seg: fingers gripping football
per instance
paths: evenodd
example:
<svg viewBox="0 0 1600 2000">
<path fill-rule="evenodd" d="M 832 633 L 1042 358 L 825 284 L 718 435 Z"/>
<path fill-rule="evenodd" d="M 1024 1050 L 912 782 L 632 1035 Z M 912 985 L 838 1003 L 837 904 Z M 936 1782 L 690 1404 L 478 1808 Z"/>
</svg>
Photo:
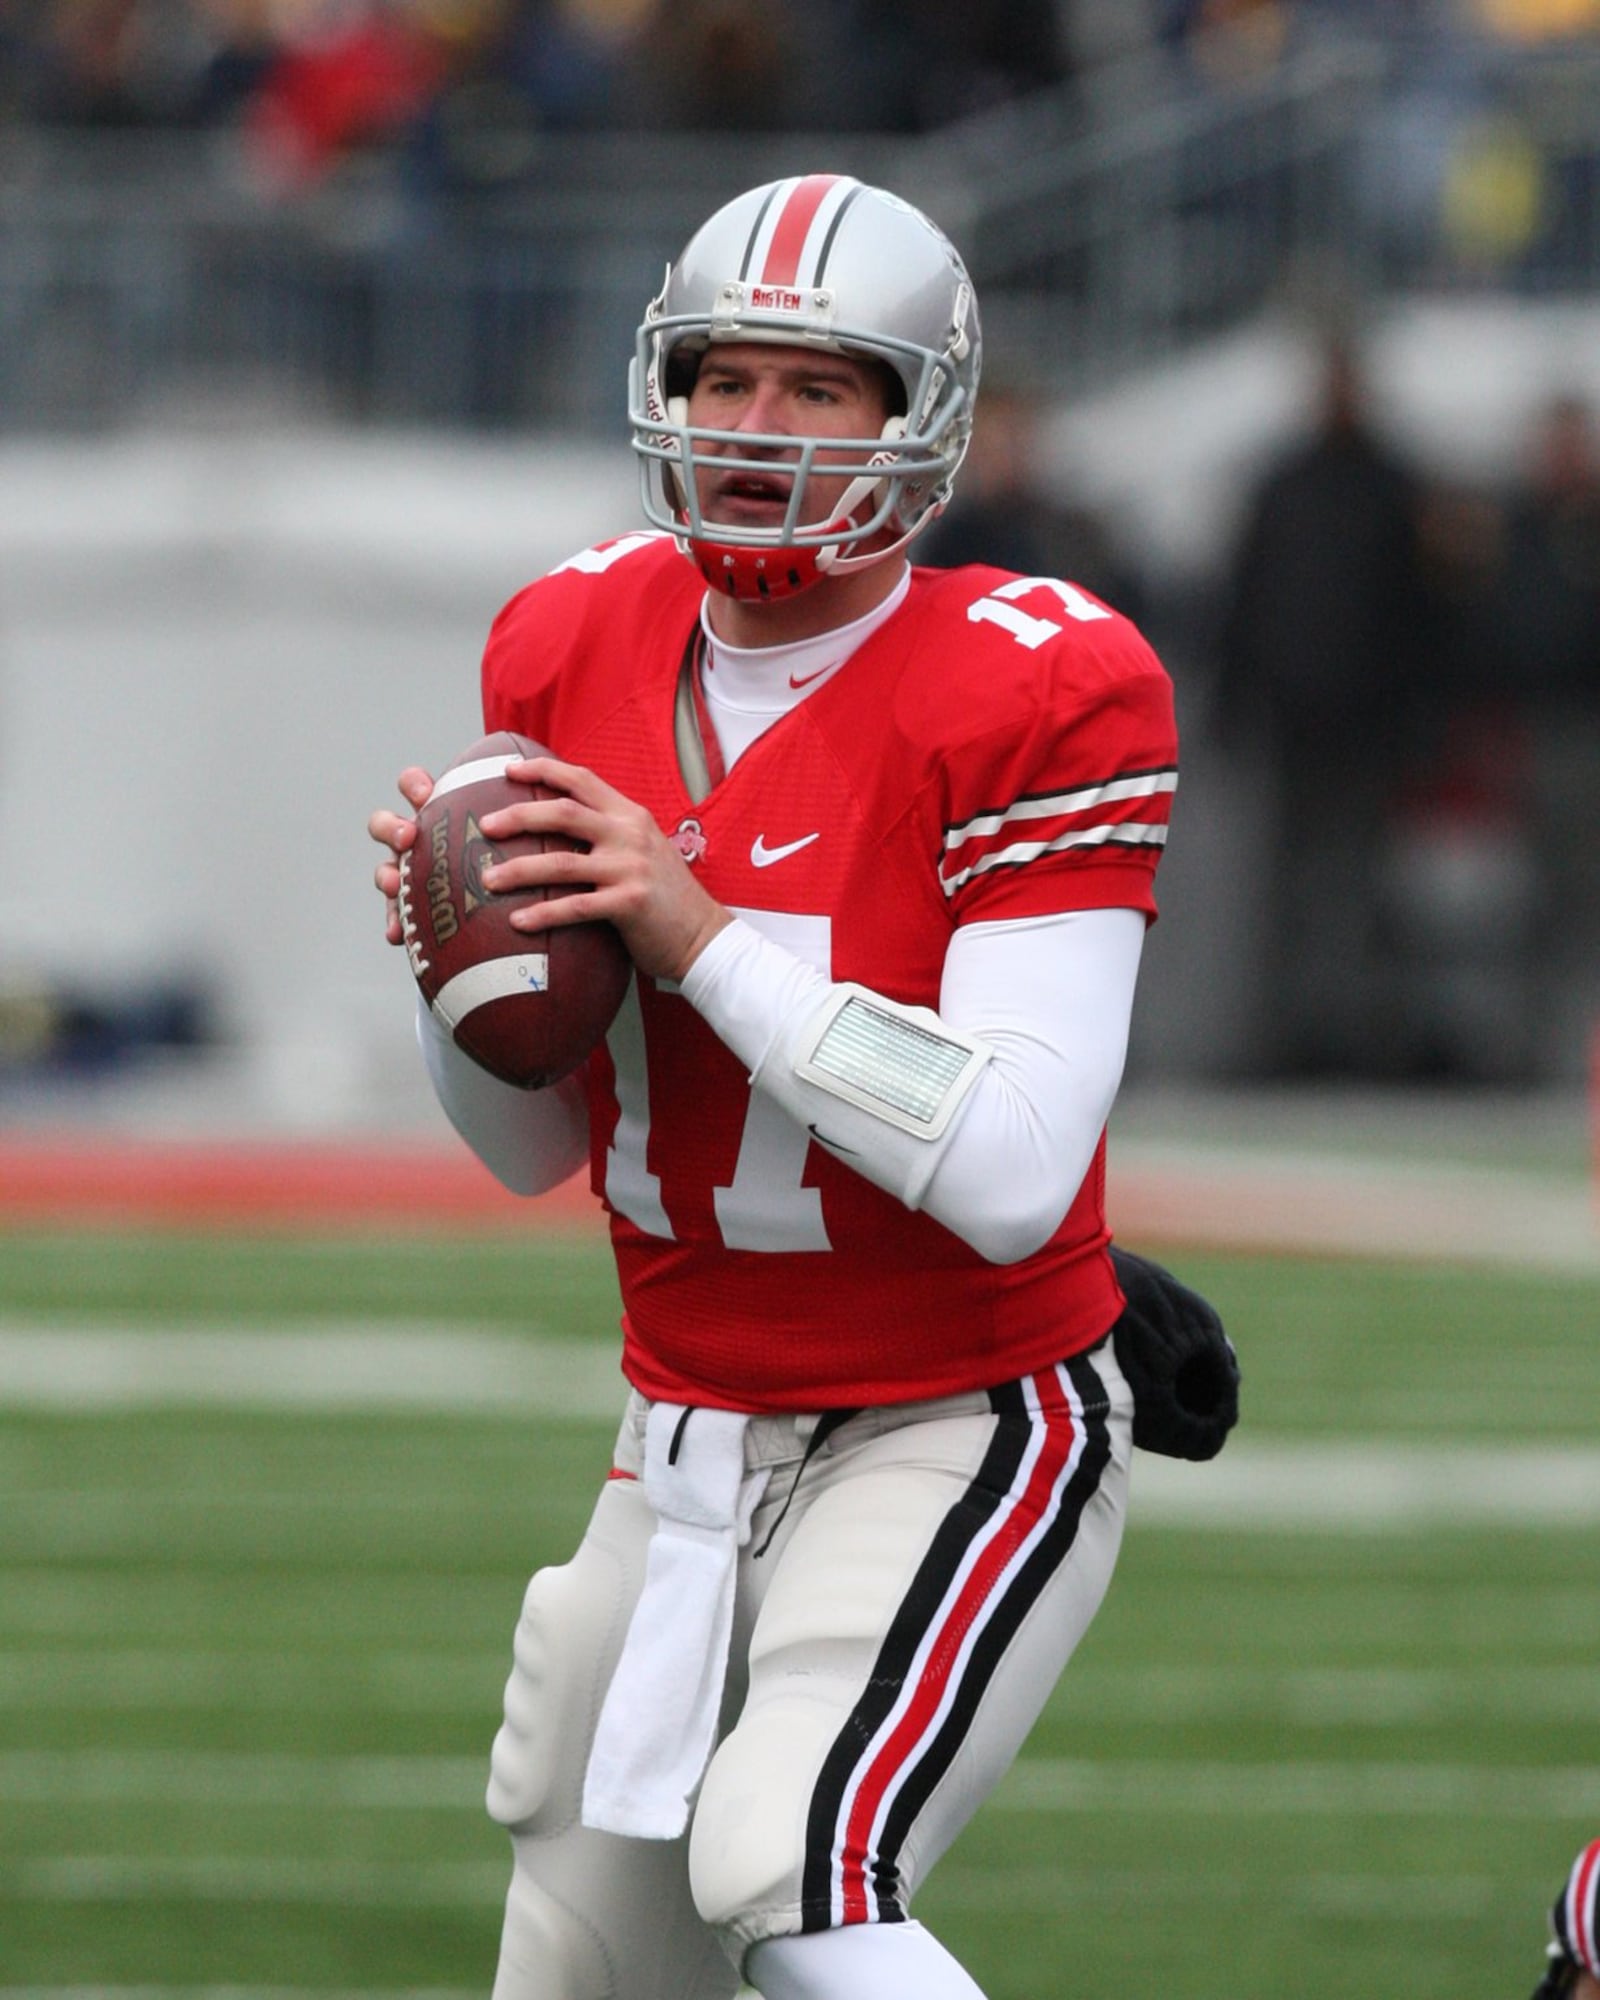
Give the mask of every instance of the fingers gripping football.
<svg viewBox="0 0 1600 2000">
<path fill-rule="evenodd" d="M 495 893 L 539 889 L 543 899 L 513 914 L 514 928 L 529 931 L 597 921 L 614 924 L 639 969 L 658 978 L 680 979 L 709 939 L 730 920 L 730 914 L 703 889 L 678 850 L 663 835 L 648 811 L 583 767 L 541 755 L 507 767 L 507 779 L 530 788 L 529 797 L 483 817 L 483 832 L 493 840 L 543 835 L 545 844 L 509 855 L 484 874 L 484 885 Z"/>
<path fill-rule="evenodd" d="M 433 788 L 432 777 L 419 767 L 409 767 L 399 775 L 398 787 L 412 809 L 412 814 L 402 815 L 388 809 L 378 809 L 369 816 L 368 835 L 389 851 L 374 870 L 375 885 L 385 899 L 386 936 L 389 943 L 397 946 L 404 942 L 397 902 L 400 884 L 400 859 L 416 838 L 415 815 L 426 802 Z"/>
<path fill-rule="evenodd" d="M 374 814 L 369 829 L 395 856 L 376 870 L 380 890 L 391 888 L 399 937 L 427 1007 L 464 1053 L 503 1081 L 534 1089 L 554 1082 L 578 1069 L 603 1037 L 623 999 L 633 970 L 621 937 L 609 923 L 571 914 L 556 928 L 543 919 L 548 879 L 497 880 L 507 859 L 541 855 L 550 847 L 582 867 L 585 860 L 558 829 L 488 831 L 508 804 L 523 804 L 530 788 L 508 777 L 508 769 L 541 754 L 542 747 L 505 731 L 474 744 L 430 786 L 424 773 L 407 774 L 421 799 L 414 821 L 401 826 L 398 815 Z"/>
</svg>

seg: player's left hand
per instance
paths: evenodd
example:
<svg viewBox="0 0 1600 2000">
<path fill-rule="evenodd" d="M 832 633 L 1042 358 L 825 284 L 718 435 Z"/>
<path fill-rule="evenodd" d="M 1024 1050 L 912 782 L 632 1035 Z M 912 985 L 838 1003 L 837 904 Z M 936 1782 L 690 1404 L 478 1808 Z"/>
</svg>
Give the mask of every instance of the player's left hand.
<svg viewBox="0 0 1600 2000">
<path fill-rule="evenodd" d="M 415 813 L 425 804 L 433 789 L 432 775 L 420 767 L 409 766 L 399 775 L 398 788 L 412 810 L 404 815 L 383 807 L 373 811 L 368 820 L 368 835 L 388 851 L 374 870 L 374 883 L 385 902 L 385 933 L 388 943 L 398 946 L 404 941 L 397 901 L 400 883 L 399 861 L 416 839 Z"/>
<path fill-rule="evenodd" d="M 479 824 L 491 840 L 522 834 L 558 834 L 585 844 L 587 851 L 559 848 L 506 860 L 483 873 L 484 886 L 501 893 L 540 885 L 558 892 L 512 917 L 513 924 L 530 932 L 603 918 L 616 926 L 640 970 L 657 978 L 680 980 L 714 934 L 731 921 L 731 913 L 705 891 L 680 853 L 663 834 L 648 811 L 586 769 L 548 756 L 511 763 L 505 775 L 516 782 L 547 787 L 561 796 L 535 799 L 488 814 Z"/>
<path fill-rule="evenodd" d="M 1113 1244 L 1110 1256 L 1127 1304 L 1112 1330 L 1114 1352 L 1134 1394 L 1133 1442 L 1139 1447 L 1166 1455 L 1199 1461 L 1217 1455 L 1238 1418 L 1240 1371 L 1235 1352 L 1214 1306 L 1159 1265 Z"/>
</svg>

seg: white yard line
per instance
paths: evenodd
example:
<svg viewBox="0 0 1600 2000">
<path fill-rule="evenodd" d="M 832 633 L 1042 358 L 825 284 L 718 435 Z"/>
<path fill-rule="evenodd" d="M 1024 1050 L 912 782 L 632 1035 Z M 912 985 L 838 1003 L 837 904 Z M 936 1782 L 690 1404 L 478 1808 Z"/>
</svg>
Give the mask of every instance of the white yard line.
<svg viewBox="0 0 1600 2000">
<path fill-rule="evenodd" d="M 1468 1445 L 1381 1439 L 1321 1440 L 1255 1436 L 1233 1438 L 1218 1458 L 1201 1466 L 1139 1453 L 1133 1467 L 1131 1524 L 1340 1532 L 1376 1532 L 1445 1527 L 1585 1527 L 1600 1524 L 1600 1446 L 1557 1441 L 1535 1445 Z"/>
<path fill-rule="evenodd" d="M 1600 1278 L 1600 1190 L 1574 1181 L 1478 1166 L 1335 1157 L 1286 1149 L 1198 1145 L 1113 1138 L 1108 1163 L 1108 1210 L 1118 1237 L 1133 1246 L 1148 1241 L 1332 1255 L 1351 1254 L 1509 1266 Z"/>
<path fill-rule="evenodd" d="M 304 1861 L 280 1856 L 205 1855 L 31 1855 L 0 1864 L 0 1902 L 76 1903 L 178 1901 L 277 1903 L 318 1906 L 493 1908 L 504 1903 L 510 1862 L 390 1863 L 353 1861 L 331 1856 Z"/>
<path fill-rule="evenodd" d="M 92 1710 L 108 1713 L 337 1714 L 347 1712 L 353 1700 L 346 1682 L 328 1678 L 325 1660 L 313 1659 L 298 1665 L 294 1657 L 266 1651 L 225 1651 L 163 1646 L 102 1648 L 98 1638 L 90 1645 L 78 1640 L 65 1651 L 34 1647 L 0 1653 L 0 1707 L 42 1713 Z M 362 1651 L 361 1685 L 386 1715 L 403 1715 L 479 1709 L 488 1693 L 497 1698 L 503 1675 L 501 1664 L 470 1655 L 440 1663 L 424 1655 L 402 1656 Z M 7 1627 L 6 1611 L 0 1607 L 0 1631 Z"/>
<path fill-rule="evenodd" d="M 1600 1765 L 1516 1767 L 1395 1759 L 1326 1761 L 1287 1758 L 1269 1763 L 1118 1759 L 1054 1759 L 1023 1757 L 996 1793 L 996 1806 L 1008 1811 L 1165 1810 L 1190 1813 L 1439 1815 L 1464 1814 L 1494 1819 L 1591 1816 L 1600 1806 Z M 482 1815 L 488 1757 L 393 1756 L 256 1752 L 63 1750 L 0 1752 L 0 1794 L 14 1804 L 113 1808 L 191 1806 L 248 1810 L 292 1808 L 329 1812 Z M 480 1864 L 442 1864 L 445 1883 L 477 1882 Z M 165 1858 L 158 1865 L 206 1867 L 215 1856 Z M 0 1863 L 0 1897 L 4 1892 L 13 1863 Z M 146 1866 L 143 1856 L 106 1865 Z"/>
<path fill-rule="evenodd" d="M 461 1811 L 481 1815 L 488 1772 L 488 1757 L 337 1755 L 186 1751 L 122 1751 L 98 1749 L 91 1751 L 0 1751 L 0 1796 L 19 1803 L 122 1805 L 225 1805 L 236 1808 L 293 1806 L 375 1811 Z"/>
<path fill-rule="evenodd" d="M 0 1319 L 0 1407 L 83 1411 L 202 1406 L 298 1410 L 415 1410 L 594 1421 L 618 1421 L 625 1394 L 617 1346 L 558 1338 L 519 1338 L 471 1330 L 413 1330 L 387 1323 L 303 1325 L 267 1334 L 221 1325 L 163 1333 L 108 1326 L 62 1327 Z"/>
<path fill-rule="evenodd" d="M 1025 1759 L 1013 1769 L 989 1803 L 991 1813 L 1071 1815 L 1161 1812 L 1170 1817 L 1472 1819 L 1480 1823 L 1520 1826 L 1591 1820 L 1600 1799 L 1600 1765 L 1518 1768 L 1413 1762 L 1332 1763 L 1289 1760 L 1266 1763 Z M 169 1900 L 381 1907 L 494 1907 L 504 1899 L 506 1862 L 368 1863 L 328 1856 L 310 1859 L 209 1853 L 201 1855 L 62 1854 L 25 1856 L 0 1865 L 0 1902 L 69 1904 Z M 1322 1872 L 1299 1883 L 1299 1893 L 1321 1904 L 1381 1907 L 1386 1885 L 1373 1877 Z M 941 1879 L 958 1900 L 963 1871 L 957 1863 Z M 1061 1894 L 1062 1872 L 1052 1866 L 1049 1882 Z M 1007 1874 L 1007 1896 L 1015 1900 L 1019 1885 Z"/>
<path fill-rule="evenodd" d="M 103 1328 L 67 1331 L 13 1322 L 0 1326 L 0 1407 L 94 1411 L 207 1407 L 265 1410 L 417 1410 L 609 1423 L 619 1415 L 623 1390 L 613 1350 L 593 1343 L 335 1324 L 264 1334 L 219 1328 L 160 1333 Z M 1600 1524 L 1600 1446 L 1557 1441 L 1533 1445 L 1459 1444 L 1383 1439 L 1320 1440 L 1256 1435 L 1233 1440 L 1218 1459 L 1201 1467 L 1140 1453 L 1135 1466 L 1132 1521 L 1138 1525 L 1372 1532 L 1439 1526 L 1584 1527 Z M 86 1535 L 99 1512 L 125 1519 L 121 1493 L 110 1488 L 59 1496 Z M 164 1496 L 162 1511 L 209 1504 L 205 1493 Z M 270 1517 L 269 1497 L 251 1503 Z"/>
<path fill-rule="evenodd" d="M 1045 1813 L 1099 1811 L 1206 1815 L 1235 1813 L 1251 1816 L 1473 1817 L 1478 1820 L 1547 1823 L 1559 1819 L 1589 1820 L 1600 1810 L 1600 1764 L 1522 1768 L 1414 1762 L 1308 1762 L 1292 1759 L 1266 1764 L 1162 1761 L 1092 1762 L 1062 1758 L 1019 1761 L 990 1801 L 990 1810 Z"/>
</svg>

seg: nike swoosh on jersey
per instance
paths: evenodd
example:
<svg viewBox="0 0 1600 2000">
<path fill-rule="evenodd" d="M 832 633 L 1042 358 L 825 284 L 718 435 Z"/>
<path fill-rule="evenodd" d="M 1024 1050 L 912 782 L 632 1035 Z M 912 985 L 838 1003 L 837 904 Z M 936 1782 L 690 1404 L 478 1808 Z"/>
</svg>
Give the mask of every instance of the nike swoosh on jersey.
<svg viewBox="0 0 1600 2000">
<path fill-rule="evenodd" d="M 758 868 L 768 867 L 789 857 L 805 848 L 820 838 L 820 832 L 813 832 L 798 839 L 776 847 L 767 847 L 764 835 L 758 834 L 752 845 L 750 856 L 751 864 Z"/>
<path fill-rule="evenodd" d="M 804 675 L 789 674 L 790 689 L 799 690 L 809 686 L 834 671 L 841 662 L 833 660 L 823 667 Z"/>
</svg>

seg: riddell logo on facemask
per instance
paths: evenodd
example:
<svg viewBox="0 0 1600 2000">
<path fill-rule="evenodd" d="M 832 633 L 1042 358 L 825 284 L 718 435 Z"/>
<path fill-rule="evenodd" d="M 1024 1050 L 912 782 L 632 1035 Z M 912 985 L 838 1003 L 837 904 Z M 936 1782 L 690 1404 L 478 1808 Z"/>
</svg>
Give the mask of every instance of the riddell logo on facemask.
<svg viewBox="0 0 1600 2000">
<path fill-rule="evenodd" d="M 800 292 L 776 287 L 754 286 L 751 292 L 751 306 L 760 309 L 771 309 L 783 311 L 799 311 L 802 305 L 802 296 Z"/>
</svg>

